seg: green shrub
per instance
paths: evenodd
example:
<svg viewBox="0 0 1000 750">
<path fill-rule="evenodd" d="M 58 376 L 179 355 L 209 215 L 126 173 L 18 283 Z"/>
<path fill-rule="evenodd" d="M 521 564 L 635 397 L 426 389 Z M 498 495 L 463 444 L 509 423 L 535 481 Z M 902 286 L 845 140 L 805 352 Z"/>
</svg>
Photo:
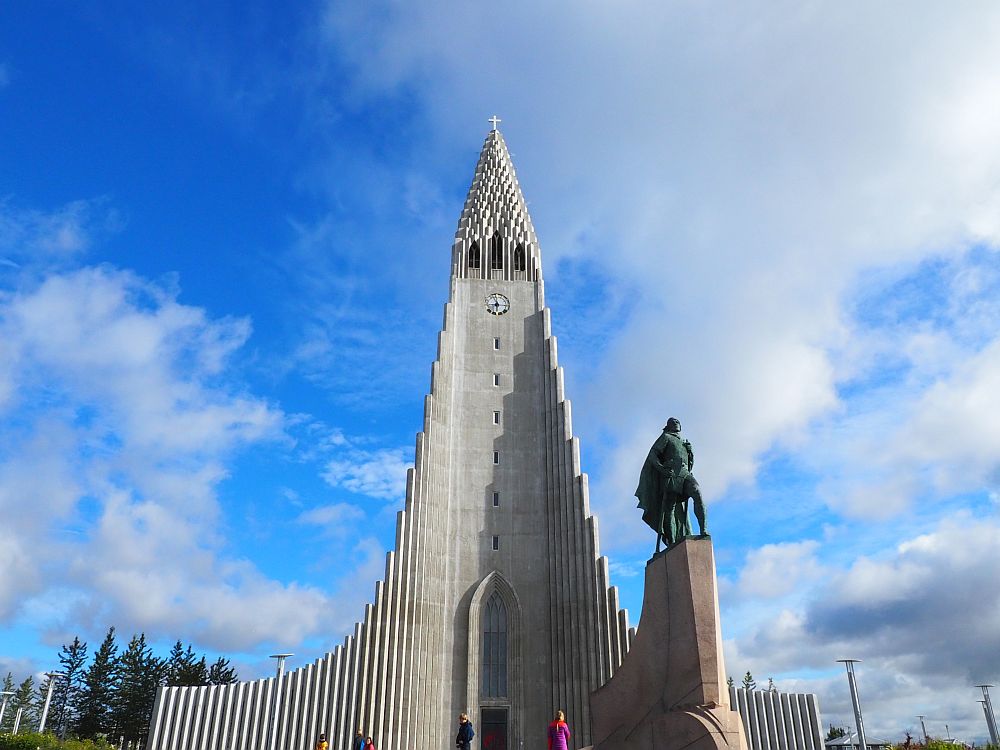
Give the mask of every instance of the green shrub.
<svg viewBox="0 0 1000 750">
<path fill-rule="evenodd" d="M 112 746 L 103 740 L 88 740 L 68 739 L 61 742 L 54 734 L 20 733 L 16 735 L 4 734 L 0 736 L 0 750 L 110 750 Z"/>
</svg>

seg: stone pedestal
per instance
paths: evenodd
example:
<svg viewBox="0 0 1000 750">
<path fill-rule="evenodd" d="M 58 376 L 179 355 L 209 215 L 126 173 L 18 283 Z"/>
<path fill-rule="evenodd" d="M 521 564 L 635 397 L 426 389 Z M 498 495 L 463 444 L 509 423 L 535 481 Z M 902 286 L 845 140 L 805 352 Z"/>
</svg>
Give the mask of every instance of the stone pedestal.
<svg viewBox="0 0 1000 750">
<path fill-rule="evenodd" d="M 594 750 L 747 750 L 747 744 L 739 714 L 730 707 L 723 657 L 713 548 L 710 539 L 689 539 L 654 557 L 646 566 L 643 607 L 639 627 L 625 660 L 609 682 L 590 695 Z"/>
</svg>

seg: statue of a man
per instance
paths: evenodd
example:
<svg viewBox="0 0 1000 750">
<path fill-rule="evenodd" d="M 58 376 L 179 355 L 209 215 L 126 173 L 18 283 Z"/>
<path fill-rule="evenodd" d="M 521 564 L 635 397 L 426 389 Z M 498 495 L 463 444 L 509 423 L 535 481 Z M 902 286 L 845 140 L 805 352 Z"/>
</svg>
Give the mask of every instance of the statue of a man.
<svg viewBox="0 0 1000 750">
<path fill-rule="evenodd" d="M 643 520 L 657 532 L 657 553 L 662 540 L 668 547 L 691 535 L 687 504 L 689 498 L 694 500 L 694 508 L 701 536 L 707 536 L 707 530 L 705 508 L 698 483 L 691 471 L 693 467 L 694 459 L 691 443 L 680 436 L 681 424 L 677 418 L 671 417 L 650 450 L 643 466 L 635 495 L 638 499 L 638 505 L 643 511 Z"/>
</svg>

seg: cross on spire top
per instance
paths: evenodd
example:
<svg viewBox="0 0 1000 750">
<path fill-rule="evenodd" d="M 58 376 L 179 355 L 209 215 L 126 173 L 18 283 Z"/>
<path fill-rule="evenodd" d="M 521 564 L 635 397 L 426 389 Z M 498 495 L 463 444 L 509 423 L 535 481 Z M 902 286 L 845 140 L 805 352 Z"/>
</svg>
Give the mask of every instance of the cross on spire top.
<svg viewBox="0 0 1000 750">
<path fill-rule="evenodd" d="M 495 115 L 487 120 L 492 123 L 492 130 L 495 131 L 499 128 L 497 128 L 498 123 L 503 121 Z"/>
</svg>

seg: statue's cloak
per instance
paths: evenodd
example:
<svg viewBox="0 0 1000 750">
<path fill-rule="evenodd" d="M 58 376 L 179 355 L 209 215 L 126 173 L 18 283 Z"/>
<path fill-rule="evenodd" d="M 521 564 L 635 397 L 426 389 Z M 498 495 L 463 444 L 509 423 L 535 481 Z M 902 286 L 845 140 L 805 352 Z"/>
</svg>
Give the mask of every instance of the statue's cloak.
<svg viewBox="0 0 1000 750">
<path fill-rule="evenodd" d="M 635 492 L 639 507 L 643 510 L 643 521 L 655 531 L 661 534 L 661 517 L 665 526 L 669 525 L 669 518 L 674 503 L 682 499 L 684 480 L 689 473 L 690 466 L 693 462 L 693 452 L 688 441 L 664 430 L 660 437 L 656 440 L 650 449 L 641 471 L 638 486 Z"/>
</svg>

